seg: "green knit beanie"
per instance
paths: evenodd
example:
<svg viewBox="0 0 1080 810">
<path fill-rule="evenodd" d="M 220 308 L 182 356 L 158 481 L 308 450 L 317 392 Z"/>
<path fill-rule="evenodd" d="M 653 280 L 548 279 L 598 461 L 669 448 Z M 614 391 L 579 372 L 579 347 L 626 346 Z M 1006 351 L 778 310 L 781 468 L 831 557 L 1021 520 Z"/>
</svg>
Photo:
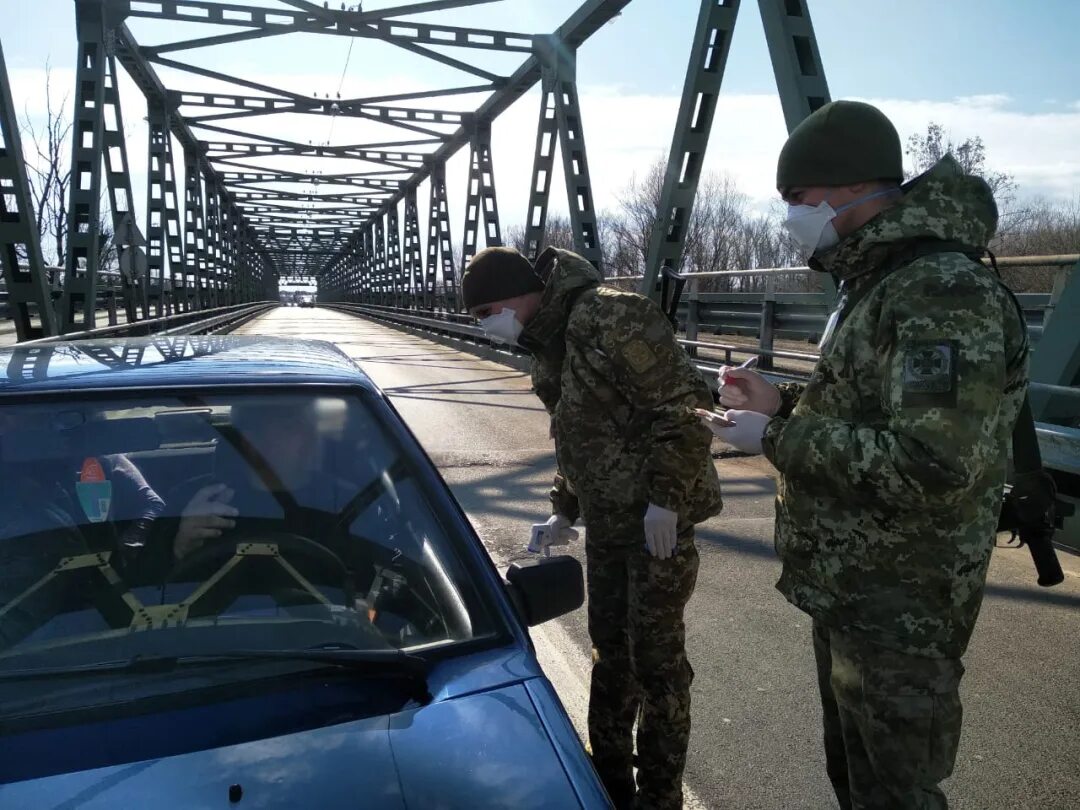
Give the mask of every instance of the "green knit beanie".
<svg viewBox="0 0 1080 810">
<path fill-rule="evenodd" d="M 517 297 L 532 292 L 543 292 L 544 285 L 527 258 L 514 248 L 490 247 L 478 253 L 467 266 L 461 280 L 461 290 L 464 307 L 469 310 L 482 305 Z"/>
<path fill-rule="evenodd" d="M 777 188 L 783 193 L 789 188 L 797 186 L 840 186 L 878 180 L 903 180 L 901 143 L 895 127 L 879 109 L 866 103 L 841 100 L 824 105 L 802 121 L 790 135 L 780 153 L 777 169 Z"/>
</svg>

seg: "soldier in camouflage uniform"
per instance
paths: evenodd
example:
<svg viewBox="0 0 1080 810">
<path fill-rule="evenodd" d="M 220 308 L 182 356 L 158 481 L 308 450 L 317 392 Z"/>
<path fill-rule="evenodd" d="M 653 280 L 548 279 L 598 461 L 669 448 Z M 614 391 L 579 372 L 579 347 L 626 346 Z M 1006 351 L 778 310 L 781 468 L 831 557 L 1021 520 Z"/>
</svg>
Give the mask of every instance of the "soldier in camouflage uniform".
<svg viewBox="0 0 1080 810">
<path fill-rule="evenodd" d="M 533 388 L 551 416 L 559 468 L 552 494 L 554 530 L 565 530 L 581 515 L 587 530 L 588 626 L 594 650 L 589 712 L 589 738 L 594 764 L 616 806 L 674 810 L 682 807 L 682 779 L 690 728 L 690 689 L 693 673 L 685 652 L 684 608 L 695 586 L 698 564 L 693 525 L 721 511 L 720 485 L 710 453 L 711 433 L 699 423 L 694 410 L 713 403 L 707 385 L 675 338 L 671 326 L 657 305 L 646 297 L 604 286 L 594 266 L 573 252 L 548 249 L 533 266 L 516 251 L 495 247 L 477 255 L 461 279 L 464 303 L 493 339 L 516 343 L 533 354 Z M 637 738 L 638 772 L 635 789 L 632 729 L 640 710 Z"/>
<path fill-rule="evenodd" d="M 995 230 L 998 211 L 985 181 L 965 174 L 950 156 L 903 187 L 900 141 L 889 119 L 869 105 L 837 101 L 818 110 L 793 131 L 779 159 L 778 188 L 791 207 L 788 230 L 813 254 L 809 264 L 840 282 L 840 303 L 823 338 L 820 359 L 808 384 L 772 386 L 754 372 L 731 369 L 724 374 L 721 401 L 730 408 L 713 430 L 747 451 L 763 452 L 779 472 L 775 545 L 783 567 L 778 587 L 788 600 L 813 617 L 813 639 L 823 708 L 827 770 L 842 808 L 946 808 L 939 782 L 951 774 L 961 731 L 960 664 L 979 612 L 1004 487 L 1009 439 L 1026 390 L 1028 342 L 1015 299 L 988 268 L 968 257 L 987 244 Z"/>
</svg>

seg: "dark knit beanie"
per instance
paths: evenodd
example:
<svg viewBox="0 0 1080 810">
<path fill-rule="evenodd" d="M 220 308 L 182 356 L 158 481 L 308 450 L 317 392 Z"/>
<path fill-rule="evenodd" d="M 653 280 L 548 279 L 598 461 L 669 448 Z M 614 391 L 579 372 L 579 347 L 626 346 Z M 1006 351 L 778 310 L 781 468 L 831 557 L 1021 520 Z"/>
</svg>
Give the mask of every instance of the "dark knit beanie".
<svg viewBox="0 0 1080 810">
<path fill-rule="evenodd" d="M 787 189 L 798 186 L 840 186 L 879 180 L 902 180 L 903 174 L 901 142 L 894 126 L 880 110 L 866 103 L 841 100 L 824 105 L 802 121 L 789 136 L 779 156 L 776 181 L 778 190 L 785 194 Z"/>
<path fill-rule="evenodd" d="M 531 264 L 522 254 L 513 248 L 491 247 L 479 252 L 467 266 L 461 280 L 461 290 L 464 307 L 468 309 L 498 301 L 514 298 L 532 292 L 543 292 L 544 285 Z"/>
</svg>

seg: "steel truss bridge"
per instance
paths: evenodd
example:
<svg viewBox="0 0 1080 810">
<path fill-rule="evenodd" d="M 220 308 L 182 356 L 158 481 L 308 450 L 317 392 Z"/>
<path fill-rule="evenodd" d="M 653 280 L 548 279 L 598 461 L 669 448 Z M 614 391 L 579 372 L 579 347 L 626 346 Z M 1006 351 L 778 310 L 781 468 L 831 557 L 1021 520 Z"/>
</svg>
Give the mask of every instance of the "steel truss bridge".
<svg viewBox="0 0 1080 810">
<path fill-rule="evenodd" d="M 553 175 L 561 169 L 576 249 L 603 270 L 577 76 L 577 53 L 599 29 L 621 13 L 632 0 L 587 0 L 550 34 L 495 30 L 455 25 L 463 9 L 489 5 L 500 0 L 418 0 L 372 10 L 355 4 L 285 0 L 238 2 L 207 0 L 73 0 L 77 32 L 67 257 L 59 283 L 42 258 L 14 105 L 0 47 L 0 245 L 7 310 L 18 341 L 82 334 L 97 327 L 103 290 L 119 299 L 126 324 L 111 329 L 145 333 L 169 327 L 177 317 L 187 324 L 278 297 L 279 284 L 313 280 L 322 303 L 369 307 L 454 322 L 458 273 L 480 247 L 504 241 L 490 141 L 493 121 L 538 84 L 541 90 L 525 226 L 526 251 L 535 256 L 544 245 Z M 656 297 L 684 324 L 691 345 L 701 323 L 720 322 L 746 304 L 697 294 L 693 279 L 676 274 L 710 135 L 741 0 L 701 0 L 661 195 L 660 220 L 653 232 L 640 289 Z M 191 53 L 219 53 L 246 41 L 308 34 L 365 47 L 375 40 L 422 58 L 443 87 L 344 98 L 324 92 L 307 94 L 199 66 Z M 1052 257 L 1061 270 L 1052 295 L 1043 296 L 1028 321 L 1038 342 L 1032 366 L 1036 417 L 1073 428 L 1078 424 L 1080 369 L 1080 273 L 1075 257 Z M 831 99 L 806 0 L 757 0 L 787 129 Z M 379 137 L 352 143 L 347 133 L 305 143 L 281 134 L 280 115 L 303 115 L 315 128 L 349 120 L 377 128 Z M 148 142 L 128 142 L 122 109 L 118 81 L 122 68 L 145 98 Z M 754 302 L 764 356 L 771 356 L 775 319 L 802 306 L 778 294 Z M 146 155 L 145 218 L 137 216 L 129 155 L 138 148 Z M 120 275 L 100 265 L 101 223 L 110 216 Z M 469 150 L 466 189 L 448 189 L 447 162 L 462 149 Z M 151 21 L 175 35 L 143 45 L 128 27 Z M 450 208 L 464 205 L 464 229 L 457 240 L 451 235 Z M 495 72 L 482 55 L 517 61 L 516 69 Z M 808 302 L 817 318 L 828 308 L 828 288 Z M 421 233 L 421 205 L 427 205 L 427 233 Z"/>
</svg>

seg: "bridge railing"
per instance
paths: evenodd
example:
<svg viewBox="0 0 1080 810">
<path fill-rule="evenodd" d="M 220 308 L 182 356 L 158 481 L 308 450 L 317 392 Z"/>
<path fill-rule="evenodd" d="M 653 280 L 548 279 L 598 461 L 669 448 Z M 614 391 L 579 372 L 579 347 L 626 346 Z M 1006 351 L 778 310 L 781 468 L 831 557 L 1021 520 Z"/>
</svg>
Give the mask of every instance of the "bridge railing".
<svg viewBox="0 0 1080 810">
<path fill-rule="evenodd" d="M 677 328 L 692 343 L 705 334 L 757 337 L 757 351 L 768 371 L 777 340 L 792 340 L 816 344 L 828 318 L 832 298 L 823 292 L 739 291 L 717 292 L 698 290 L 701 284 L 712 279 L 766 278 L 814 274 L 808 266 L 680 274 L 688 283 L 688 291 L 681 297 L 676 314 Z M 433 293 L 415 293 L 408 291 L 365 293 L 356 296 L 348 303 L 410 311 L 430 317 L 452 320 L 470 320 L 460 312 L 456 291 L 438 287 Z M 1054 307 L 1055 293 L 1018 293 L 1032 342 L 1036 343 L 1041 337 L 1047 314 Z M 1047 256 L 997 257 L 998 268 L 1057 267 L 1059 277 L 1058 290 L 1068 269 L 1080 261 L 1080 254 Z M 639 275 L 607 277 L 605 283 L 637 290 L 645 276 Z M 693 355 L 696 347 L 689 347 Z"/>
<path fill-rule="evenodd" d="M 765 278 L 815 273 L 809 267 L 793 267 L 681 274 L 690 288 L 681 298 L 676 313 L 676 326 L 690 355 L 702 361 L 705 370 L 718 353 L 723 355 L 723 362 L 730 363 L 734 355 L 759 357 L 759 368 L 787 377 L 799 377 L 798 373 L 779 365 L 800 367 L 817 362 L 817 353 L 777 348 L 777 341 L 788 340 L 816 346 L 830 313 L 832 298 L 825 293 L 773 292 L 699 292 L 699 283 L 716 278 Z M 472 324 L 474 320 L 459 310 L 454 290 L 437 289 L 434 294 L 413 295 L 410 291 L 360 294 L 351 304 L 367 307 L 370 314 L 381 313 L 388 318 L 392 314 L 421 319 L 427 328 L 435 328 L 436 324 Z M 1018 295 L 1032 343 L 1037 344 L 1069 268 L 1080 262 L 1080 254 L 1047 256 L 997 257 L 998 268 L 1053 267 L 1058 269 L 1058 281 L 1052 293 L 1022 293 Z M 643 279 L 642 274 L 607 278 L 606 283 L 637 288 Z M 755 339 L 754 345 L 728 343 L 718 340 L 703 340 L 709 336 L 749 337 Z M 472 330 L 460 333 L 466 340 L 477 331 Z"/>
<path fill-rule="evenodd" d="M 677 321 L 683 336 L 680 341 L 715 390 L 721 366 L 735 364 L 750 356 L 758 356 L 760 369 L 773 381 L 806 381 L 819 357 L 816 352 L 777 347 L 776 341 L 784 338 L 814 343 L 824 328 L 832 301 L 823 293 L 698 293 L 692 288 L 678 306 Z M 324 304 L 330 307 L 421 332 L 525 369 L 528 357 L 515 348 L 492 344 L 470 316 L 455 310 L 453 296 L 442 295 L 442 307 L 423 308 L 432 298 L 421 298 L 411 306 L 371 302 Z M 1072 416 L 1070 425 L 1039 423 L 1037 427 L 1046 467 L 1080 479 L 1080 388 L 1036 382 L 1030 384 L 1031 391 L 1063 397 Z M 1069 266 L 1080 266 L 1080 255 L 997 258 L 999 268 L 1045 266 L 1059 267 L 1059 277 L 1052 294 L 1018 294 L 1032 342 L 1036 344 L 1065 284 Z M 807 267 L 686 274 L 688 280 L 813 272 Z M 711 334 L 755 338 L 744 343 L 703 338 Z M 606 279 L 608 283 L 640 282 L 641 276 Z"/>
<path fill-rule="evenodd" d="M 521 349 L 492 342 L 470 316 L 459 313 L 429 311 L 389 306 L 341 303 L 328 303 L 321 306 L 427 332 L 503 354 L 510 358 L 528 357 Z M 679 341 L 695 359 L 697 368 L 709 379 L 716 381 L 722 366 L 736 364 L 749 356 L 759 356 L 759 369 L 764 361 L 789 360 L 804 366 L 812 366 L 820 358 L 816 352 L 803 352 L 749 345 L 718 342 L 705 342 L 680 337 Z M 1031 382 L 1030 389 L 1069 397 L 1076 400 L 1080 412 L 1080 388 Z M 777 381 L 805 381 L 810 377 L 809 369 L 788 368 L 783 370 L 769 369 L 766 376 Z"/>
<path fill-rule="evenodd" d="M 19 346 L 50 344 L 59 342 L 128 337 L 182 335 L 213 334 L 230 331 L 278 306 L 278 302 L 259 302 L 186 312 L 169 316 L 113 325 L 80 332 L 75 332 L 53 337 L 21 342 Z"/>
</svg>

